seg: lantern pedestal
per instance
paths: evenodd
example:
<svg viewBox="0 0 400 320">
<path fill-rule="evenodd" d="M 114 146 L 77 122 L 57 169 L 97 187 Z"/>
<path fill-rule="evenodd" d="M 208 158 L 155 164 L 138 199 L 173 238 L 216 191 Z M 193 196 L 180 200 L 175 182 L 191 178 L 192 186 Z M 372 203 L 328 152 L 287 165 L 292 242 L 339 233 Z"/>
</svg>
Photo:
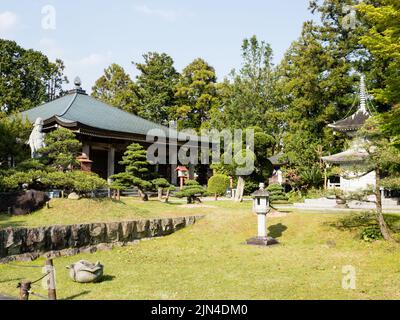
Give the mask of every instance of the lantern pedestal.
<svg viewBox="0 0 400 320">
<path fill-rule="evenodd" d="M 252 194 L 253 198 L 253 212 L 257 213 L 258 231 L 258 236 L 247 240 L 247 244 L 249 245 L 264 246 L 268 246 L 275 245 L 279 243 L 276 239 L 267 236 L 266 227 L 266 217 L 268 212 L 270 211 L 269 206 L 269 194 L 264 187 L 264 183 L 260 183 L 260 189 Z"/>
<path fill-rule="evenodd" d="M 255 237 L 247 240 L 247 245 L 264 246 L 270 246 L 279 244 L 279 242 L 275 239 L 271 237 Z"/>
</svg>

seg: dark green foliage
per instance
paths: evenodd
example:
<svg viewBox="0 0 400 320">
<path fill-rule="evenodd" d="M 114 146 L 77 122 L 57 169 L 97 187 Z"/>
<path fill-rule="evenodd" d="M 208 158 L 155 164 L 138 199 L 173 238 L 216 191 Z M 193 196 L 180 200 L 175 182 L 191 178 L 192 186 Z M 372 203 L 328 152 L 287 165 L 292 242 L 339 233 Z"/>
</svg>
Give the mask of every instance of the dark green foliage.
<svg viewBox="0 0 400 320">
<path fill-rule="evenodd" d="M 160 188 L 165 189 L 163 188 L 168 188 L 172 185 L 164 178 L 158 178 L 151 181 L 151 182 L 156 188 Z"/>
<path fill-rule="evenodd" d="M 186 197 L 187 199 L 187 203 L 190 204 L 196 201 L 200 202 L 200 197 L 206 194 L 207 193 L 206 189 L 199 185 L 197 181 L 193 180 L 187 180 L 184 185 L 183 189 L 176 193 L 175 196 L 178 198 L 182 198 Z"/>
<path fill-rule="evenodd" d="M 166 191 L 165 202 L 168 202 L 170 193 L 170 191 L 172 191 L 176 189 L 176 187 L 168 182 L 169 181 L 164 178 L 158 178 L 151 181 L 152 185 L 157 189 L 158 193 L 158 199 L 161 201 L 163 197 L 163 192 Z"/>
<path fill-rule="evenodd" d="M 251 177 L 246 177 L 245 181 L 244 194 L 245 195 L 249 196 L 250 195 L 254 192 L 259 189 L 259 182 L 257 182 L 261 180 L 254 178 L 250 176 Z"/>
<path fill-rule="evenodd" d="M 61 127 L 45 135 L 45 147 L 38 151 L 42 156 L 42 161 L 46 164 L 51 166 L 58 170 L 63 171 L 77 167 L 79 163 L 76 158 L 81 150 L 82 146 L 80 142 L 76 139 L 75 134 L 71 131 L 67 129 Z"/>
<path fill-rule="evenodd" d="M 172 114 L 171 119 L 177 119 L 179 128 L 191 128 L 197 130 L 201 128 L 209 128 L 209 123 L 211 115 L 214 109 L 218 107 L 218 97 L 216 85 L 216 76 L 214 68 L 202 59 L 198 58 L 188 65 L 183 71 L 176 86 L 175 96 L 176 100 L 176 106 L 171 110 Z"/>
<path fill-rule="evenodd" d="M 122 67 L 115 63 L 104 70 L 104 75 L 98 79 L 92 89 L 92 96 L 101 100 L 113 106 L 135 114 L 139 114 L 139 107 L 136 94 L 136 85 Z"/>
<path fill-rule="evenodd" d="M 136 86 L 137 86 L 136 93 L 140 111 L 139 115 L 144 118 L 164 125 L 168 124 L 168 120 L 171 115 L 171 109 L 175 103 L 175 87 L 178 81 L 179 75 L 175 68 L 173 59 L 168 55 L 164 53 L 150 52 L 143 55 L 144 63 L 135 63 L 136 68 L 138 69 L 140 73 L 137 77 Z"/>
<path fill-rule="evenodd" d="M 323 175 L 321 171 L 318 167 L 314 166 L 313 168 L 307 169 L 307 168 L 302 171 L 300 175 L 300 178 L 303 186 L 307 188 L 317 188 L 322 186 L 323 184 Z"/>
<path fill-rule="evenodd" d="M 397 0 L 385 0 L 383 1 L 365 1 L 360 3 L 357 7 L 364 21 L 370 27 L 362 35 L 360 41 L 368 49 L 372 56 L 370 59 L 371 62 L 379 65 L 378 73 L 380 78 L 380 86 L 372 91 L 377 101 L 392 105 L 400 103 L 400 78 L 399 74 L 400 62 L 398 44 L 400 40 L 400 2 Z"/>
<path fill-rule="evenodd" d="M 98 175 L 93 173 L 80 171 L 76 170 L 71 172 L 66 173 L 67 177 L 65 178 L 70 179 L 71 183 L 71 190 L 81 195 L 89 195 L 93 191 L 103 188 L 107 187 L 107 181 L 99 177 Z M 52 181 L 57 181 L 56 179 Z"/>
<path fill-rule="evenodd" d="M 273 70 L 272 61 L 272 50 L 270 45 L 264 41 L 260 41 L 253 35 L 251 38 L 243 40 L 242 47 L 242 56 L 243 60 L 242 67 L 238 72 L 232 71 L 229 79 L 218 86 L 221 102 L 221 107 L 215 110 L 212 117 L 212 125 L 217 129 L 234 128 L 242 129 L 251 126 L 259 126 L 263 128 L 265 132 L 271 135 L 278 135 L 279 131 L 278 127 L 280 122 L 276 115 L 276 100 L 274 87 L 276 82 Z"/>
<path fill-rule="evenodd" d="M 24 185 L 28 189 L 42 190 L 47 186 L 41 181 L 45 181 L 47 173 L 45 171 L 37 170 L 32 170 L 24 172 L 25 171 L 14 171 L 10 170 L 2 179 L 2 185 L 3 191 L 17 191 L 22 190 Z"/>
<path fill-rule="evenodd" d="M 269 192 L 270 196 L 270 201 L 271 203 L 279 201 L 286 201 L 288 200 L 288 196 L 285 193 L 283 187 L 279 184 L 272 184 L 267 187 L 267 191 Z"/>
<path fill-rule="evenodd" d="M 28 189 L 45 190 L 53 188 L 65 190 L 66 191 L 75 192 L 81 195 L 87 195 L 93 191 L 103 188 L 107 186 L 107 182 L 94 173 L 83 172 L 78 170 L 66 172 L 58 171 L 52 171 L 48 172 L 43 170 L 31 170 L 27 171 L 18 171 L 14 172 L 10 171 L 8 175 L 0 177 L 0 186 L 3 191 L 21 191 L 24 185 Z"/>
<path fill-rule="evenodd" d="M 370 226 L 366 228 L 362 231 L 360 236 L 362 240 L 369 242 L 372 242 L 378 240 L 382 240 L 383 238 L 381 231 L 379 227 L 380 226 L 374 225 L 376 226 Z"/>
<path fill-rule="evenodd" d="M 29 158 L 30 155 L 29 151 L 29 147 L 24 143 L 28 140 L 31 129 L 31 124 L 17 116 L 11 118 L 7 117 L 1 117 L 0 113 L 0 168 L 5 168 Z"/>
<path fill-rule="evenodd" d="M 27 50 L 21 47 L 13 41 L 0 39 L 0 107 L 1 105 L 0 113 L 5 113 L 9 115 L 17 111 L 23 111 L 55 98 L 62 92 L 61 88 L 62 82 L 66 81 L 66 78 L 62 76 L 64 67 L 63 62 L 59 60 L 54 63 L 50 62 L 48 58 L 40 52 L 31 49 Z"/>
<path fill-rule="evenodd" d="M 218 196 L 221 196 L 225 194 L 229 186 L 230 180 L 228 176 L 226 175 L 221 174 L 217 174 L 215 175 L 209 179 L 208 183 L 208 187 L 207 191 L 212 194 L 215 195 L 216 200 Z"/>
</svg>

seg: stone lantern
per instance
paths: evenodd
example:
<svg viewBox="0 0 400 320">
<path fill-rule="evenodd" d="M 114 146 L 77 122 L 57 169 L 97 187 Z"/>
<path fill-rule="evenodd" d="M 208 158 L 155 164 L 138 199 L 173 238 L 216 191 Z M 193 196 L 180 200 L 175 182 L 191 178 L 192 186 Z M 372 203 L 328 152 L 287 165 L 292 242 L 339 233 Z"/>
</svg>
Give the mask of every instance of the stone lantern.
<svg viewBox="0 0 400 320">
<path fill-rule="evenodd" d="M 180 187 L 181 191 L 183 189 L 184 181 L 184 180 L 188 178 L 189 174 L 189 169 L 184 166 L 179 166 L 176 168 L 177 174 L 178 172 L 178 177 L 180 180 Z"/>
<path fill-rule="evenodd" d="M 265 187 L 263 183 L 260 184 L 260 189 L 252 194 L 253 200 L 253 212 L 257 213 L 258 229 L 258 235 L 255 237 L 247 240 L 247 244 L 252 245 L 264 246 L 268 246 L 278 244 L 277 240 L 271 237 L 268 237 L 266 231 L 266 214 L 270 211 L 269 204 L 269 193 L 265 189 Z"/>
<path fill-rule="evenodd" d="M 87 172 L 91 172 L 93 160 L 92 162 L 85 153 L 82 153 L 82 155 L 77 157 L 78 162 L 80 163 L 81 171 Z"/>
</svg>

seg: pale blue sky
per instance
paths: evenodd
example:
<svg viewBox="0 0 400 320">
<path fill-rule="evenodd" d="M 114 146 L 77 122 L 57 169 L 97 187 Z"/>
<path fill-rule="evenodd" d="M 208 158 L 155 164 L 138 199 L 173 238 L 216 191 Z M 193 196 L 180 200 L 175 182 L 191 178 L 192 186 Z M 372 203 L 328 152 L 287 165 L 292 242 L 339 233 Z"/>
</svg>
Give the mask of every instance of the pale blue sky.
<svg viewBox="0 0 400 320">
<path fill-rule="evenodd" d="M 297 39 L 300 34 L 302 23 L 313 17 L 308 11 L 308 0 L 263 0 L 231 1 L 225 0 L 215 1 L 207 0 L 197 1 L 171 0 L 165 1 L 107 0 L 71 0 L 67 1 L 55 0 L 0 0 L 0 37 L 14 40 L 24 47 L 40 50 L 52 59 L 58 57 L 64 60 L 66 67 L 66 73 L 71 81 L 78 74 L 81 78 L 85 89 L 89 90 L 97 78 L 103 73 L 103 69 L 113 62 L 120 64 L 134 77 L 135 70 L 130 61 L 141 61 L 141 55 L 148 51 L 165 52 L 172 56 L 179 71 L 196 57 L 202 57 L 215 67 L 219 79 L 225 77 L 232 68 L 239 68 L 241 61 L 240 50 L 242 39 L 254 35 L 270 43 L 274 51 L 274 62 L 278 63 L 292 41 Z M 47 5 L 53 6 L 56 12 L 55 29 L 43 29 L 42 22 L 45 17 L 41 10 Z"/>
</svg>

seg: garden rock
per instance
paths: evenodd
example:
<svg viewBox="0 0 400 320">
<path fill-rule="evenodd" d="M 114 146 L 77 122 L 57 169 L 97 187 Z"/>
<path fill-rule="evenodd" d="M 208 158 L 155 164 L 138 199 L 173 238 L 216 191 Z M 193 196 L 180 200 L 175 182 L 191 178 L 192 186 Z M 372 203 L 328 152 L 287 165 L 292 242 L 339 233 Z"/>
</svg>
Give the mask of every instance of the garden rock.
<svg viewBox="0 0 400 320">
<path fill-rule="evenodd" d="M 80 260 L 79 262 L 66 266 L 69 270 L 69 275 L 72 280 L 76 282 L 83 283 L 87 283 L 99 281 L 103 275 L 104 266 L 98 262 L 94 264 L 84 260 Z"/>
<path fill-rule="evenodd" d="M 72 194 L 71 192 L 68 196 L 68 199 L 71 200 L 79 200 L 80 198 L 80 197 L 77 193 L 73 192 Z"/>
</svg>

